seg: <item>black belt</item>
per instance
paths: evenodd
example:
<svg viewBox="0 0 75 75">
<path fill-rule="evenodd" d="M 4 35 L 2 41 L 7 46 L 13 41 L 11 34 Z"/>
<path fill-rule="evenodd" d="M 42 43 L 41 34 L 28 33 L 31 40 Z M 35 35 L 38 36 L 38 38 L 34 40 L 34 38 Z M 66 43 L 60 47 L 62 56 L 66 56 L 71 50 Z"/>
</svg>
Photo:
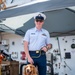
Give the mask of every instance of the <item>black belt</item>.
<svg viewBox="0 0 75 75">
<path fill-rule="evenodd" d="M 29 53 L 38 54 L 38 56 L 32 56 L 32 58 L 38 58 L 42 55 L 43 55 L 47 54 L 42 50 L 38 50 L 34 51 L 29 51 Z"/>
<path fill-rule="evenodd" d="M 36 54 L 41 52 L 42 53 L 46 53 L 42 50 L 38 50 L 34 51 L 30 51 L 28 52 L 35 53 L 36 53 Z"/>
</svg>

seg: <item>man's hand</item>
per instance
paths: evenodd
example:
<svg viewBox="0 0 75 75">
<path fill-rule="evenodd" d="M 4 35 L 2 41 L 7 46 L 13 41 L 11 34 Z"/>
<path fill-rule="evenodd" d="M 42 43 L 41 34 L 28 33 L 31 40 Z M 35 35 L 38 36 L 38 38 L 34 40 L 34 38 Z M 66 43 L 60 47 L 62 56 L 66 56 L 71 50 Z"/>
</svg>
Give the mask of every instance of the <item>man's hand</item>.
<svg viewBox="0 0 75 75">
<path fill-rule="evenodd" d="M 50 49 L 52 48 L 52 44 L 48 44 L 48 45 L 41 48 L 41 51 L 42 49 L 45 53 L 46 52 Z"/>
<path fill-rule="evenodd" d="M 46 46 L 42 47 L 41 50 L 44 50 L 42 51 L 47 52 L 48 51 L 46 47 Z"/>
<path fill-rule="evenodd" d="M 34 62 L 32 58 L 30 57 L 28 57 L 28 61 L 30 64 L 34 64 Z"/>
</svg>

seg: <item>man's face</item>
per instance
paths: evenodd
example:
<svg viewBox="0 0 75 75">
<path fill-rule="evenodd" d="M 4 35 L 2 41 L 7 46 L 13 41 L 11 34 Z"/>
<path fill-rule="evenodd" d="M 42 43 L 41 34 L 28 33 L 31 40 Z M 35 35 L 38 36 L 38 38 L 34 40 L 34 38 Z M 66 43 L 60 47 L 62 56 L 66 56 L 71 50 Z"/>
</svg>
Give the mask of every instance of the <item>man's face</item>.
<svg viewBox="0 0 75 75">
<path fill-rule="evenodd" d="M 44 24 L 44 20 L 38 19 L 36 19 L 35 22 L 36 27 L 38 27 L 42 28 L 43 24 Z"/>
</svg>

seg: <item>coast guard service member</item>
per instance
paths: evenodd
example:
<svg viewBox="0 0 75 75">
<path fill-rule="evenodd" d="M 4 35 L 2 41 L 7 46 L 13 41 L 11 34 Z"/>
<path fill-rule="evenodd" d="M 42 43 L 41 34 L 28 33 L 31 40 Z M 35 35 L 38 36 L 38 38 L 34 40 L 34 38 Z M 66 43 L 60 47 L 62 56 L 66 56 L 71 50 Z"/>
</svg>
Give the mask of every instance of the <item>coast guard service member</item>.
<svg viewBox="0 0 75 75">
<path fill-rule="evenodd" d="M 43 14 L 43 13 L 39 13 L 34 16 L 35 26 L 34 28 L 28 29 L 24 37 L 24 47 L 28 62 L 28 63 L 33 64 L 38 67 L 38 69 L 39 75 L 46 75 L 46 53 L 51 47 L 50 40 L 50 36 L 48 31 L 42 28 L 42 27 L 44 23 L 45 18 L 46 20 L 46 15 Z"/>
</svg>

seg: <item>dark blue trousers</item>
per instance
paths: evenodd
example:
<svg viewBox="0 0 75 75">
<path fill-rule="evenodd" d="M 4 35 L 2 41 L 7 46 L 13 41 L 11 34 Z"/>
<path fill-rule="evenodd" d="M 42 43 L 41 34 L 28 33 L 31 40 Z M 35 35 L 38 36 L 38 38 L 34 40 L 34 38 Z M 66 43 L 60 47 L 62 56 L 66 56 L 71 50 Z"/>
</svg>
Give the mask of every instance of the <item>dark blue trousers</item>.
<svg viewBox="0 0 75 75">
<path fill-rule="evenodd" d="M 34 61 L 34 65 L 38 67 L 38 69 L 39 75 L 46 75 L 46 54 L 47 53 L 43 52 L 40 54 L 41 53 L 29 52 L 31 57 L 32 57 L 33 61 Z"/>
</svg>

